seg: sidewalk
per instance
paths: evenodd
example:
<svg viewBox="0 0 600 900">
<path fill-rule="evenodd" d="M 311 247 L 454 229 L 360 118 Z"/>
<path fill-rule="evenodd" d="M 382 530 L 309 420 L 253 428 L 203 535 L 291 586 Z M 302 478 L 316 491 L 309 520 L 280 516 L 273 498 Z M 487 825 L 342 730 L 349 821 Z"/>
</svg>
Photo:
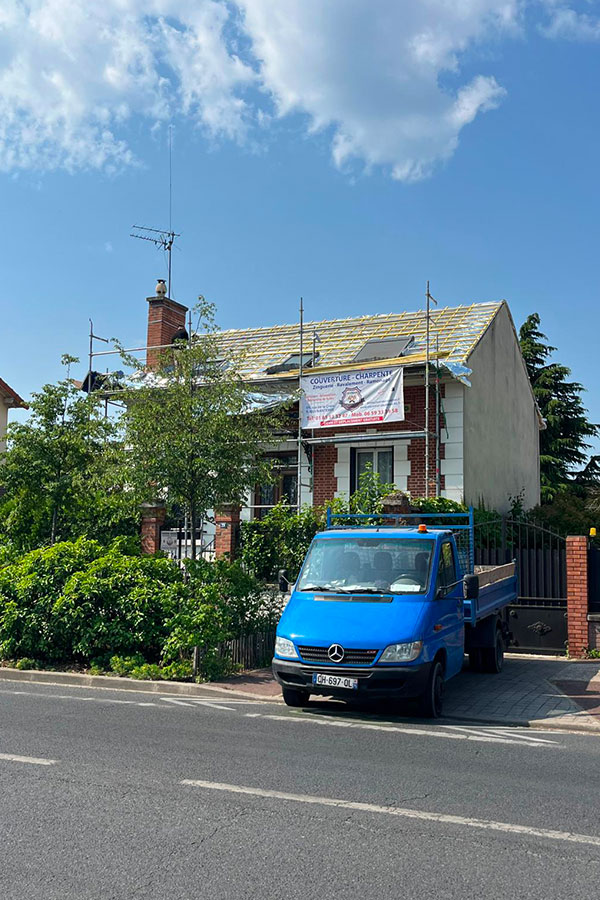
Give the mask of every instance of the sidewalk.
<svg viewBox="0 0 600 900">
<path fill-rule="evenodd" d="M 540 728 L 581 731 L 597 731 L 600 735 L 600 660 L 582 662 L 555 657 L 545 657 L 507 654 L 504 670 L 499 676 L 473 672 L 466 666 L 462 673 L 448 683 L 444 708 L 444 718 L 501 725 L 519 725 Z M 269 669 L 261 669 L 232 677 L 205 687 L 221 692 L 228 691 L 262 699 L 281 700 L 281 692 Z"/>
</svg>

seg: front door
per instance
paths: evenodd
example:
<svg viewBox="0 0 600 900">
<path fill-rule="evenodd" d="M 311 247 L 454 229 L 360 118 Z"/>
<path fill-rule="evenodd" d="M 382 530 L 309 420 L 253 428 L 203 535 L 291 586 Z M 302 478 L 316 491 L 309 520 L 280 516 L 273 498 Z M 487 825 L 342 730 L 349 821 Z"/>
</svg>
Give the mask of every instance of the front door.
<svg viewBox="0 0 600 900">
<path fill-rule="evenodd" d="M 461 670 L 463 664 L 464 648 L 464 633 L 463 594 L 462 583 L 457 583 L 457 569 L 454 546 L 451 541 L 444 541 L 441 548 L 436 591 L 436 606 L 435 623 L 442 626 L 437 635 L 442 638 L 447 654 L 447 662 L 446 677 L 450 678 Z"/>
</svg>

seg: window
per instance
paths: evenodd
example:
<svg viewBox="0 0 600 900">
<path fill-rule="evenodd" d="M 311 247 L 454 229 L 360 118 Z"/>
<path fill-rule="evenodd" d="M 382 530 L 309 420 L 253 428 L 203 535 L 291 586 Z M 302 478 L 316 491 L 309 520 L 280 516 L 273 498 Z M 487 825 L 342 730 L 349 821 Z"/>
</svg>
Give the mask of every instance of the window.
<svg viewBox="0 0 600 900">
<path fill-rule="evenodd" d="M 298 370 L 300 367 L 300 353 L 294 353 L 282 362 L 268 367 L 265 370 L 266 374 L 276 374 L 289 372 Z M 315 364 L 319 357 L 319 353 L 314 353 L 310 352 L 302 354 L 302 368 L 309 368 Z"/>
<path fill-rule="evenodd" d="M 414 342 L 414 336 L 405 337 L 378 339 L 374 339 L 368 340 L 358 352 L 354 358 L 353 362 L 363 362 L 375 360 L 394 359 L 401 357 L 409 350 Z"/>
<path fill-rule="evenodd" d="M 454 586 L 457 580 L 456 573 L 456 567 L 453 548 L 451 543 L 446 541 L 442 546 L 440 560 L 437 584 L 437 590 L 441 590 L 445 593 Z"/>
<path fill-rule="evenodd" d="M 353 451 L 354 457 L 354 475 L 352 489 L 353 492 L 358 489 L 360 482 L 360 477 L 367 469 L 370 466 L 373 472 L 378 473 L 383 483 L 390 484 L 394 483 L 393 460 L 393 448 L 386 448 L 378 449 L 370 448 L 368 449 L 356 449 Z"/>
<path fill-rule="evenodd" d="M 297 503 L 297 455 L 293 453 L 283 453 L 271 457 L 272 466 L 276 473 L 275 481 L 262 485 L 257 485 L 254 491 L 254 501 L 253 518 L 262 518 L 269 512 L 271 508 L 282 501 L 286 501 L 293 508 Z"/>
</svg>

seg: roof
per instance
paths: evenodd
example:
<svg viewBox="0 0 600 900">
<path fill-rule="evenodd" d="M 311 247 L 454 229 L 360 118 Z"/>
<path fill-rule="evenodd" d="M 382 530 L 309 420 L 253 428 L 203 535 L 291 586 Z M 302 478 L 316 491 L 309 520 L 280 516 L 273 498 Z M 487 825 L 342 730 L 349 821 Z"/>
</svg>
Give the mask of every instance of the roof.
<svg viewBox="0 0 600 900">
<path fill-rule="evenodd" d="M 360 368 L 389 364 L 392 360 L 354 363 L 355 356 L 369 339 L 414 338 L 405 354 L 395 361 L 404 365 L 422 365 L 426 358 L 426 320 L 424 310 L 309 322 L 304 323 L 304 353 L 312 353 L 313 335 L 317 334 L 318 365 L 311 368 L 311 372 L 341 368 Z M 223 331 L 218 334 L 219 350 L 224 357 L 241 355 L 240 373 L 248 379 L 277 380 L 291 373 L 266 375 L 267 368 L 284 362 L 291 354 L 300 352 L 299 323 L 286 325 Z M 463 366 L 505 301 L 435 309 L 431 310 L 430 358 L 436 358 L 436 342 L 439 346 L 439 358 L 451 368 Z"/>
<path fill-rule="evenodd" d="M 8 405 L 17 408 L 28 408 L 28 406 L 25 402 L 4 380 L 0 378 L 0 394 L 10 401 Z"/>
</svg>

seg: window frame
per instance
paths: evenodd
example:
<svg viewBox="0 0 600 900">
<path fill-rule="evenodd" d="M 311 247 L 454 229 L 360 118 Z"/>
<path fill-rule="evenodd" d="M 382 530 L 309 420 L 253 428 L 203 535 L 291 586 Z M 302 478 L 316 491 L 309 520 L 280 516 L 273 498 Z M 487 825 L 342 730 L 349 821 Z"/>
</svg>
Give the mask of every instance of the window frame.
<svg viewBox="0 0 600 900">
<path fill-rule="evenodd" d="M 352 495 L 357 491 L 359 486 L 358 461 L 358 455 L 361 453 L 373 453 L 375 459 L 380 452 L 387 452 L 391 453 L 391 479 L 390 483 L 395 484 L 394 459 L 394 444 L 378 447 L 366 446 L 357 446 L 351 447 L 350 458 L 350 495 Z M 373 471 L 378 473 L 378 467 L 374 465 Z"/>
</svg>

